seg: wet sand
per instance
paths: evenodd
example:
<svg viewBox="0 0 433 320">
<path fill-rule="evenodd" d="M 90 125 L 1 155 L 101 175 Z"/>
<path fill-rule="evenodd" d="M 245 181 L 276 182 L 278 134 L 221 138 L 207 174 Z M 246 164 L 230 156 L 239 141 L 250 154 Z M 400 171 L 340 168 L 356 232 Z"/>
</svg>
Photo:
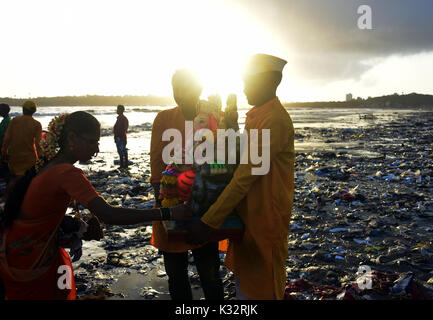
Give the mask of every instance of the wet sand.
<svg viewBox="0 0 433 320">
<path fill-rule="evenodd" d="M 430 244 L 433 228 L 433 110 L 338 110 L 299 109 L 290 111 L 295 127 L 296 169 L 294 206 L 292 212 L 287 263 L 287 281 L 303 279 L 319 285 L 330 285 L 338 287 L 355 280 L 356 272 L 360 264 L 366 264 L 376 271 L 400 274 L 411 270 L 419 282 L 428 287 L 433 285 L 433 249 Z M 109 299 L 144 299 L 148 300 L 169 299 L 167 279 L 162 258 L 150 244 L 151 226 L 145 224 L 127 227 L 105 226 L 105 239 L 85 243 L 82 258 L 74 264 L 78 296 L 104 292 Z M 101 146 L 113 144 L 111 150 L 104 149 L 88 164 L 79 165 L 102 196 L 111 204 L 142 208 L 154 205 L 149 180 L 150 174 L 148 149 L 150 133 L 149 125 L 141 125 L 140 130 L 133 129 L 128 138 L 129 157 L 132 164 L 128 172 L 118 170 L 114 162 L 117 156 L 109 131 L 103 136 Z M 221 272 L 224 282 L 226 299 L 234 299 L 234 278 L 223 266 Z M 204 298 L 190 254 L 189 270 L 195 299 Z M 298 299 L 317 299 L 314 295 L 303 292 L 292 295 Z M 374 114 L 373 119 L 360 119 L 360 115 Z M 392 297 L 386 294 L 376 298 L 383 299 Z"/>
</svg>

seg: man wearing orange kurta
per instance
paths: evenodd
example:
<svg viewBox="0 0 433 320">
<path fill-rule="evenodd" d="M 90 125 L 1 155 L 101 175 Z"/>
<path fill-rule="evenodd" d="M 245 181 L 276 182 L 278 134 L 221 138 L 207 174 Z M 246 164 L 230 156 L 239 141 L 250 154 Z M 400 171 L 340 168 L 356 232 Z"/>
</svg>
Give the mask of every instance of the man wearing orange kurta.
<svg viewBox="0 0 433 320">
<path fill-rule="evenodd" d="M 249 104 L 254 106 L 247 114 L 245 129 L 250 144 L 252 129 L 258 129 L 258 140 L 252 140 L 259 145 L 257 150 L 269 153 L 268 173 L 254 174 L 253 169 L 259 169 L 260 165 L 254 165 L 250 154 L 248 163 L 239 165 L 231 181 L 217 200 L 202 217 L 201 221 L 190 224 L 187 241 L 194 244 L 206 241 L 209 233 L 214 229 L 220 228 L 228 214 L 236 207 L 245 225 L 243 239 L 238 242 L 230 242 L 225 264 L 235 275 L 240 290 L 237 294 L 238 298 L 257 299 L 283 299 L 286 277 L 285 261 L 288 251 L 287 237 L 289 229 L 294 190 L 294 131 L 291 118 L 276 96 L 276 90 L 282 78 L 282 70 L 286 61 L 272 56 L 259 54 L 252 57 L 248 62 L 244 76 L 244 90 Z M 264 133 L 263 129 L 269 129 L 270 133 L 269 145 L 263 138 Z"/>
<path fill-rule="evenodd" d="M 10 171 L 15 176 L 23 176 L 27 170 L 31 168 L 36 162 L 41 151 L 39 145 L 42 133 L 42 128 L 40 123 L 31 116 L 36 112 L 36 104 L 32 101 L 26 101 L 23 105 L 23 115 L 12 119 L 6 132 L 1 151 L 3 157 L 7 157 Z"/>
<path fill-rule="evenodd" d="M 188 250 L 192 250 L 193 255 L 206 300 L 223 300 L 223 288 L 219 273 L 220 263 L 218 247 L 218 243 L 210 242 L 204 245 L 190 245 L 182 241 L 168 241 L 168 236 L 161 222 L 153 222 L 153 230 L 151 244 L 160 250 L 164 257 L 164 264 L 168 278 L 170 295 L 173 300 L 192 300 L 192 294 L 188 274 Z M 162 140 L 163 132 L 168 129 L 178 129 L 182 135 L 183 140 L 185 136 L 185 120 L 192 121 L 196 115 L 196 108 L 202 89 L 198 80 L 187 70 L 182 69 L 175 72 L 172 81 L 174 98 L 178 106 L 172 109 L 159 112 L 154 121 L 152 130 L 150 160 L 151 166 L 151 183 L 155 192 L 155 198 L 158 199 L 159 193 L 159 184 L 167 164 L 162 159 L 163 148 L 171 142 Z"/>
</svg>

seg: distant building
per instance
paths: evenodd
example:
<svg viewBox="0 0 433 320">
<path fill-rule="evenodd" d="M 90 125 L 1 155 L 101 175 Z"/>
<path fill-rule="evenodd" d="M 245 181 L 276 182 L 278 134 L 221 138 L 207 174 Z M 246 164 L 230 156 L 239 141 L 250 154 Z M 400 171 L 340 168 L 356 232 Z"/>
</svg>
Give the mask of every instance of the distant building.
<svg viewBox="0 0 433 320">
<path fill-rule="evenodd" d="M 353 100 L 353 97 L 351 93 L 347 94 L 346 95 L 346 101 L 350 101 Z"/>
</svg>

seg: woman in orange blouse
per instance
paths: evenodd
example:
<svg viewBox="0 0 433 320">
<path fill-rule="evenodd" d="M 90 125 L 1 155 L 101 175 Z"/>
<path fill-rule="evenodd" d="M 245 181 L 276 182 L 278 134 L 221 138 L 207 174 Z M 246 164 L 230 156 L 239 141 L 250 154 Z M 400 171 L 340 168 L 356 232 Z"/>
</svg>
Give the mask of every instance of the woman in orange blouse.
<svg viewBox="0 0 433 320">
<path fill-rule="evenodd" d="M 81 170 L 72 165 L 77 161 L 87 162 L 99 151 L 100 125 L 96 118 L 85 112 L 80 111 L 68 115 L 59 138 L 60 150 L 54 158 L 34 176 L 29 173 L 18 182 L 6 204 L 0 231 L 0 276 L 3 280 L 7 299 L 76 299 L 76 294 L 71 262 L 69 255 L 58 243 L 57 232 L 71 199 L 75 199 L 105 223 L 120 225 L 130 225 L 155 220 L 183 220 L 189 216 L 189 210 L 183 205 L 172 208 L 170 212 L 153 209 L 141 210 L 112 207 L 101 197 L 86 178 Z"/>
</svg>

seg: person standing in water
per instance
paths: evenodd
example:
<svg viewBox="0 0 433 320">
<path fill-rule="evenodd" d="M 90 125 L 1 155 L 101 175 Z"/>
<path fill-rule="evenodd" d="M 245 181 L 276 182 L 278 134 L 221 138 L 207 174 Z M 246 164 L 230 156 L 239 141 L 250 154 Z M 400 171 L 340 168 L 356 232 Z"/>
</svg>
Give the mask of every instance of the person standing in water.
<svg viewBox="0 0 433 320">
<path fill-rule="evenodd" d="M 123 105 L 117 105 L 117 112 L 118 116 L 115 124 L 113 129 L 115 144 L 116 142 L 117 151 L 119 155 L 120 164 L 120 168 L 126 169 L 128 166 L 128 153 L 126 148 L 127 140 L 127 131 L 129 126 L 129 122 L 127 118 L 124 114 L 125 108 Z"/>
<path fill-rule="evenodd" d="M 0 105 L 0 116 L 4 118 L 3 119 L 0 124 L 0 151 L 8 127 L 11 120 L 11 118 L 9 115 L 10 110 L 10 106 L 8 104 L 2 103 Z M 9 170 L 8 165 L 6 160 L 0 157 L 0 178 L 4 179 L 8 184 L 9 178 Z"/>
</svg>

